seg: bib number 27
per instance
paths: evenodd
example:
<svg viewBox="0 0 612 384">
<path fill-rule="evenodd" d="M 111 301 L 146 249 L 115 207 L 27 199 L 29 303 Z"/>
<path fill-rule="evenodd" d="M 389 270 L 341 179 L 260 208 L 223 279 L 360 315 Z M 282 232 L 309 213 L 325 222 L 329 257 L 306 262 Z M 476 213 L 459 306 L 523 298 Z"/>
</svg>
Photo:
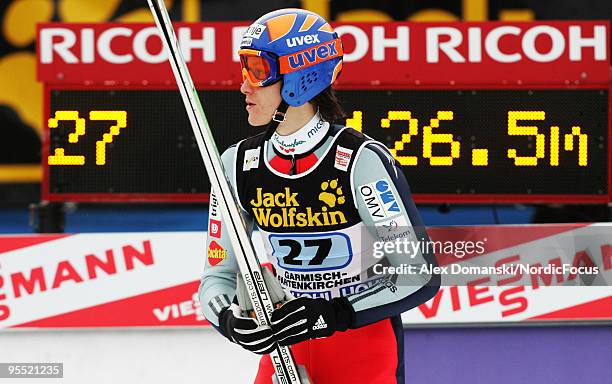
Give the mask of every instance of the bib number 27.
<svg viewBox="0 0 612 384">
<path fill-rule="evenodd" d="M 316 252 L 314 257 L 308 261 L 307 265 L 321 265 L 329 254 L 332 246 L 332 240 L 329 238 L 325 238 L 321 239 L 312 239 L 303 241 L 303 247 L 316 247 Z M 282 258 L 285 265 L 303 265 L 303 260 L 297 260 L 297 257 L 302 253 L 302 243 L 293 239 L 283 239 L 278 242 L 280 246 L 286 246 L 290 248 L 289 253 Z"/>
<path fill-rule="evenodd" d="M 338 269 L 343 267 L 349 264 L 352 258 L 352 251 L 349 238 L 345 234 L 339 233 L 333 233 L 324 235 L 288 236 L 271 235 L 269 239 L 273 249 L 273 255 L 277 258 L 279 266 L 288 270 L 303 270 L 308 271 Z"/>
</svg>

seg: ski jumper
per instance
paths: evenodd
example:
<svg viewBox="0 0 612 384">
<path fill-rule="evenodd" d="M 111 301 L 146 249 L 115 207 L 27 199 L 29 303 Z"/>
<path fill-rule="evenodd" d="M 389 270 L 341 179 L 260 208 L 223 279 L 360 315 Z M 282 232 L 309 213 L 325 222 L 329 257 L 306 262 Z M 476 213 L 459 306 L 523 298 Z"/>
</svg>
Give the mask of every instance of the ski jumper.
<svg viewBox="0 0 612 384">
<path fill-rule="evenodd" d="M 221 158 L 249 228 L 256 226 L 262 238 L 267 256 L 281 285 L 294 296 L 330 299 L 342 297 L 355 314 L 348 330 L 328 337 L 301 342 L 291 347 L 297 364 L 305 366 L 315 384 L 365 383 L 372 384 L 404 383 L 403 350 L 403 335 L 400 314 L 430 299 L 438 290 L 440 276 L 425 273 L 406 275 L 380 274 L 381 266 L 421 265 L 435 265 L 435 255 L 418 252 L 411 256 L 397 252 L 385 252 L 384 257 L 372 251 L 374 243 L 406 238 L 416 241 L 425 241 L 429 239 L 414 203 L 405 177 L 384 145 L 348 127 L 328 124 L 317 112 L 311 121 L 294 134 L 283 136 L 274 133 L 268 141 L 263 134 L 248 138 L 229 148 Z M 218 314 L 232 302 L 236 288 L 237 258 L 224 228 L 217 200 L 212 190 L 211 197 L 208 240 L 208 254 L 199 292 L 200 301 L 206 318 L 215 326 L 219 325 Z M 255 383 L 270 383 L 274 370 L 269 357 L 263 356 Z"/>
</svg>

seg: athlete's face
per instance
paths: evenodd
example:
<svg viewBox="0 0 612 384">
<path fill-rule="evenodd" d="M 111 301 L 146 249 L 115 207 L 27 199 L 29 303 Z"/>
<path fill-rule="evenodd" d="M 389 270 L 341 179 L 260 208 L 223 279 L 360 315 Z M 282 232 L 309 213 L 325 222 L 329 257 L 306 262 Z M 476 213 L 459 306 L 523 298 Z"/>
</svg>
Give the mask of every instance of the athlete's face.
<svg viewBox="0 0 612 384">
<path fill-rule="evenodd" d="M 265 87 L 254 87 L 245 79 L 241 87 L 241 92 L 245 95 L 246 107 L 248 114 L 248 121 L 251 126 L 261 126 L 270 122 L 273 114 L 281 102 L 281 98 L 280 91 L 282 82 L 280 81 L 269 86 Z"/>
</svg>

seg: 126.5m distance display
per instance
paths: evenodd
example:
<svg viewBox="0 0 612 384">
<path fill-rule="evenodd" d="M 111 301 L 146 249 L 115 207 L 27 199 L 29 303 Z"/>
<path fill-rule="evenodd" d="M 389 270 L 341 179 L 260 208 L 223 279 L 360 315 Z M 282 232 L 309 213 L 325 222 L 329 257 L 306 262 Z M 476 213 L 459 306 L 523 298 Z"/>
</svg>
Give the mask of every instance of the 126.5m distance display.
<svg viewBox="0 0 612 384">
<path fill-rule="evenodd" d="M 448 196 L 472 195 L 470 201 L 530 201 L 530 196 L 543 201 L 568 201 L 568 196 L 583 200 L 602 201 L 608 198 L 608 93 L 606 89 L 579 90 L 557 89 L 507 90 L 346 90 L 337 92 L 348 114 L 347 124 L 386 144 L 402 167 L 416 198 L 431 202 L 454 200 Z M 165 194 L 179 201 L 182 196 L 199 196 L 209 191 L 209 183 L 178 92 L 169 90 L 52 90 L 50 95 L 48 157 L 48 197 L 53 200 L 97 200 L 138 199 L 165 200 Z M 243 138 L 257 133 L 261 130 L 247 125 L 243 96 L 237 91 L 200 91 L 200 96 L 220 151 Z"/>
</svg>

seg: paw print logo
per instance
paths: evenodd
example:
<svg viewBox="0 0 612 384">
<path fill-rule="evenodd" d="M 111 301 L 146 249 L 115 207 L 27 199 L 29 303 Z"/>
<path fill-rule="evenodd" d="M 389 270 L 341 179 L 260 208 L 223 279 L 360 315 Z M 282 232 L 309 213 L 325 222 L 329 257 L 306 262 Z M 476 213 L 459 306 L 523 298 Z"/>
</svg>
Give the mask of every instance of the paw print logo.
<svg viewBox="0 0 612 384">
<path fill-rule="evenodd" d="M 15 111 L 24 122 L 42 135 L 43 93 L 43 85 L 36 80 L 36 65 L 37 61 L 35 52 L 36 24 L 53 21 L 62 22 L 84 22 L 88 23 L 109 21 L 128 22 L 153 22 L 152 18 L 146 2 L 121 0 L 2 0 L 0 4 L 0 81 L 0 105 L 4 104 Z M 174 0 L 164 0 L 170 12 Z"/>
<path fill-rule="evenodd" d="M 332 208 L 337 205 L 341 205 L 345 203 L 345 196 L 343 195 L 342 188 L 338 183 L 338 179 L 334 179 L 329 181 L 325 181 L 321 183 L 321 191 L 319 195 L 319 200 L 326 204 L 328 207 Z M 323 211 L 327 211 L 327 207 L 323 206 Z"/>
</svg>

